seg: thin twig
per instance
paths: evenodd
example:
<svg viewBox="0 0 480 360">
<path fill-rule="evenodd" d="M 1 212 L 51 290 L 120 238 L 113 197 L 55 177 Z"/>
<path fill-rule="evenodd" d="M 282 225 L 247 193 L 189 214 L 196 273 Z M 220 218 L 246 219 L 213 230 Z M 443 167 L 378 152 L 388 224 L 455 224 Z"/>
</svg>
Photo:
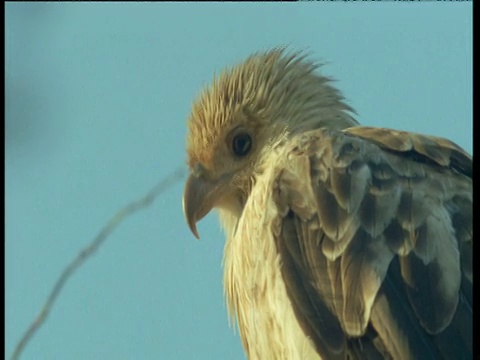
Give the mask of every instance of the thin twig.
<svg viewBox="0 0 480 360">
<path fill-rule="evenodd" d="M 142 198 L 132 202 L 118 211 L 102 229 L 90 244 L 79 252 L 79 253 L 65 268 L 56 282 L 39 314 L 31 324 L 20 340 L 17 344 L 10 360 L 17 360 L 25 347 L 36 332 L 45 321 L 61 291 L 66 283 L 76 270 L 90 257 L 94 254 L 118 225 L 128 216 L 151 205 L 154 200 L 163 192 L 168 188 L 185 176 L 185 169 L 179 169 L 161 181 Z"/>
</svg>

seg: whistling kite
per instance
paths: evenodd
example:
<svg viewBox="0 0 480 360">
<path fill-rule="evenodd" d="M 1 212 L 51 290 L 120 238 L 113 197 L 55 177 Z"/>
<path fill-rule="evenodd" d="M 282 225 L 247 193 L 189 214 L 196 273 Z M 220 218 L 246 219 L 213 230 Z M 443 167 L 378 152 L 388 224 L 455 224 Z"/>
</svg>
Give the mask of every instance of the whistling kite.
<svg viewBox="0 0 480 360">
<path fill-rule="evenodd" d="M 354 117 L 355 113 L 329 79 L 316 72 L 318 65 L 308 61 L 302 53 L 289 54 L 282 48 L 255 54 L 242 63 L 222 73 L 194 104 L 188 123 L 187 151 L 190 173 L 184 192 L 184 212 L 192 232 L 198 237 L 196 223 L 215 206 L 227 236 L 224 258 L 224 285 L 230 315 L 236 318 L 245 351 L 249 359 L 441 359 L 472 359 L 472 157 L 458 146 L 445 139 L 394 130 L 359 126 Z"/>
</svg>

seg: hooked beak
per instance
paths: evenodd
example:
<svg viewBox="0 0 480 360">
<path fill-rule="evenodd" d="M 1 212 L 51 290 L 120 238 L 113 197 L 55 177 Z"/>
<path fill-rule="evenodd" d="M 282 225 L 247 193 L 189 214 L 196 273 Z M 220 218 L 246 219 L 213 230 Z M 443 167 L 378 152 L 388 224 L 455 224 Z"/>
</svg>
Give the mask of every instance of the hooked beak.
<svg viewBox="0 0 480 360">
<path fill-rule="evenodd" d="M 199 239 L 199 235 L 196 227 L 196 223 L 209 213 L 211 209 L 215 206 L 216 202 L 223 194 L 226 182 L 224 178 L 222 177 L 217 180 L 211 180 L 206 177 L 203 168 L 196 165 L 186 181 L 183 197 L 183 210 L 186 221 L 190 229 L 196 238 Z"/>
</svg>

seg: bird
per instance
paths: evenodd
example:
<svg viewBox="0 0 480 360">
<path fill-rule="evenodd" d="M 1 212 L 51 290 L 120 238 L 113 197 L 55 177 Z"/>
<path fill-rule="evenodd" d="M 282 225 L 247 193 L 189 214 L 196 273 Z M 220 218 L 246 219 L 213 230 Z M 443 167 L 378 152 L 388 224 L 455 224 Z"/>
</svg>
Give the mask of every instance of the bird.
<svg viewBox="0 0 480 360">
<path fill-rule="evenodd" d="M 189 172 L 183 194 L 183 209 L 186 222 L 195 237 L 199 238 L 196 224 L 212 210 L 216 210 L 226 237 L 223 260 L 225 296 L 230 319 L 237 325 L 246 357 L 252 359 L 470 359 L 473 355 L 472 334 L 472 156 L 456 144 L 443 138 L 387 128 L 362 126 L 356 119 L 357 113 L 333 85 L 334 79 L 320 73 L 321 64 L 310 59 L 310 53 L 282 46 L 254 53 L 244 60 L 224 69 L 194 100 L 187 122 L 186 149 Z"/>
</svg>

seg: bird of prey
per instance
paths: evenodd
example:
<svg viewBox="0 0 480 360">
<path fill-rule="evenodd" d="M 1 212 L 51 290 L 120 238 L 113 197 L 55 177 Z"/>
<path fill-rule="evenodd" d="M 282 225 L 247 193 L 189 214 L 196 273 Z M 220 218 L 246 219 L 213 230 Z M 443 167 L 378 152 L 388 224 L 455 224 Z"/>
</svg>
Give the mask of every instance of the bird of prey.
<svg viewBox="0 0 480 360">
<path fill-rule="evenodd" d="M 390 129 L 360 126 L 354 118 L 356 114 L 329 79 L 318 72 L 319 66 L 304 53 L 275 48 L 268 51 L 255 53 L 244 61 L 222 72 L 197 98 L 188 121 L 187 160 L 190 171 L 183 195 L 184 214 L 191 230 L 198 239 L 196 223 L 215 207 L 226 234 L 224 261 L 224 289 L 230 316 L 236 321 L 246 355 L 253 359 L 472 359 L 472 157 L 465 151 L 447 139 Z"/>
</svg>

